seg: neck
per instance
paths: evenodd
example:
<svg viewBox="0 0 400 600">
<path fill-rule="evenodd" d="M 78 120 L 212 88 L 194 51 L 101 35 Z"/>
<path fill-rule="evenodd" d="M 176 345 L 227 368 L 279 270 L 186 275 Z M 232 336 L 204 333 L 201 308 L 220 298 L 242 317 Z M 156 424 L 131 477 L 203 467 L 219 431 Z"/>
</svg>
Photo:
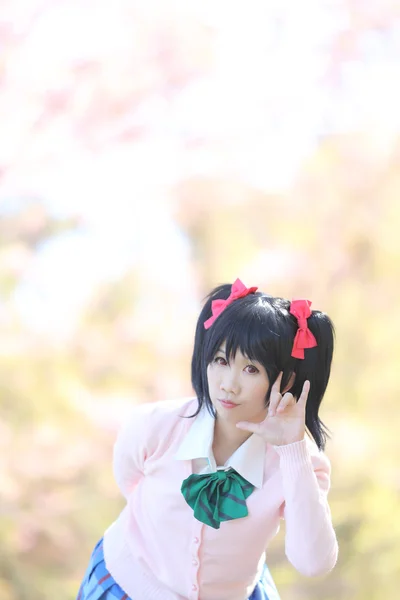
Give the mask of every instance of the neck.
<svg viewBox="0 0 400 600">
<path fill-rule="evenodd" d="M 213 449 L 218 448 L 223 451 L 230 452 L 229 456 L 243 444 L 252 434 L 249 432 L 238 429 L 235 424 L 227 423 L 217 418 L 215 419 Z"/>
</svg>

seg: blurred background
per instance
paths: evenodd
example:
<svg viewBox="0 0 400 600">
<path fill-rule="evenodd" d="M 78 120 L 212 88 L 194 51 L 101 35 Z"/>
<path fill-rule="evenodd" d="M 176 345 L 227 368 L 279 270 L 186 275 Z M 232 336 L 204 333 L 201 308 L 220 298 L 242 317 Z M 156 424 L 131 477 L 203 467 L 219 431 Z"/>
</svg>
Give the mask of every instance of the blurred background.
<svg viewBox="0 0 400 600">
<path fill-rule="evenodd" d="M 189 369 L 195 323 L 204 296 L 213 286 L 239 278 L 274 295 L 309 297 L 335 321 L 337 346 L 332 378 L 321 415 L 333 434 L 326 450 L 332 462 L 331 509 L 340 544 L 338 567 L 326 578 L 305 579 L 289 565 L 283 553 L 284 527 L 268 551 L 268 561 L 283 600 L 396 600 L 400 583 L 399 359 L 400 151 L 400 2 L 395 0 L 292 0 L 1 0 L 0 15 L 0 600 L 73 600 L 94 545 L 123 505 L 111 473 L 111 451 L 117 428 L 134 403 L 191 395 Z"/>
</svg>

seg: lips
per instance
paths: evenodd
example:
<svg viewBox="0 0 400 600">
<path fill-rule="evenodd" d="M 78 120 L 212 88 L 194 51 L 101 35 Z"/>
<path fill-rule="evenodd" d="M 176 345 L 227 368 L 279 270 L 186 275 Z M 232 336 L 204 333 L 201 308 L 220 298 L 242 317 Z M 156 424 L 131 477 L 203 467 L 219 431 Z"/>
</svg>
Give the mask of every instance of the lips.
<svg viewBox="0 0 400 600">
<path fill-rule="evenodd" d="M 224 408 L 230 409 L 234 408 L 239 405 L 227 400 L 219 399 L 219 401 Z"/>
</svg>

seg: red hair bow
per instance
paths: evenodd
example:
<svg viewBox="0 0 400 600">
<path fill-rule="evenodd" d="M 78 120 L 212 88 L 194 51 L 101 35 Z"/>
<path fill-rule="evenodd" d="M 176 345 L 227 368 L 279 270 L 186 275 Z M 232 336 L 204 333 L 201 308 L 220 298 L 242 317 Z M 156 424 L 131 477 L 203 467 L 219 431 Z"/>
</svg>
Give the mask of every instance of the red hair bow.
<svg viewBox="0 0 400 600">
<path fill-rule="evenodd" d="M 290 309 L 290 313 L 296 317 L 297 319 L 299 329 L 297 331 L 294 341 L 291 356 L 300 359 L 304 359 L 304 349 L 317 346 L 317 342 L 314 336 L 308 327 L 307 318 L 311 316 L 311 311 L 310 307 L 312 303 L 311 301 L 303 299 L 299 299 L 291 301 Z"/>
<path fill-rule="evenodd" d="M 226 300 L 222 299 L 217 299 L 212 302 L 212 315 L 209 319 L 204 322 L 205 329 L 209 329 L 214 322 L 220 314 L 224 311 L 227 306 L 237 299 L 242 298 L 248 295 L 257 291 L 258 287 L 254 287 L 248 288 L 239 280 L 241 279 L 236 279 L 231 288 L 231 292 L 229 296 Z"/>
</svg>

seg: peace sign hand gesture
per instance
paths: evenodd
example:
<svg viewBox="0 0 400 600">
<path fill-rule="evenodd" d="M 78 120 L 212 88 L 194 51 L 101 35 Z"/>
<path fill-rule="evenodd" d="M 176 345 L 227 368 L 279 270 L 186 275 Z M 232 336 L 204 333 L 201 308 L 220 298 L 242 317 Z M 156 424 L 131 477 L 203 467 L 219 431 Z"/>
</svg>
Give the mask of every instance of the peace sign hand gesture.
<svg viewBox="0 0 400 600">
<path fill-rule="evenodd" d="M 306 403 L 310 388 L 310 381 L 305 381 L 301 394 L 297 402 L 295 397 L 290 393 L 281 394 L 280 389 L 283 373 L 281 372 L 272 387 L 271 392 L 268 413 L 265 419 L 261 423 L 239 422 L 235 425 L 240 429 L 259 435 L 267 442 L 273 445 L 286 445 L 303 440 L 305 433 L 305 423 Z"/>
</svg>

